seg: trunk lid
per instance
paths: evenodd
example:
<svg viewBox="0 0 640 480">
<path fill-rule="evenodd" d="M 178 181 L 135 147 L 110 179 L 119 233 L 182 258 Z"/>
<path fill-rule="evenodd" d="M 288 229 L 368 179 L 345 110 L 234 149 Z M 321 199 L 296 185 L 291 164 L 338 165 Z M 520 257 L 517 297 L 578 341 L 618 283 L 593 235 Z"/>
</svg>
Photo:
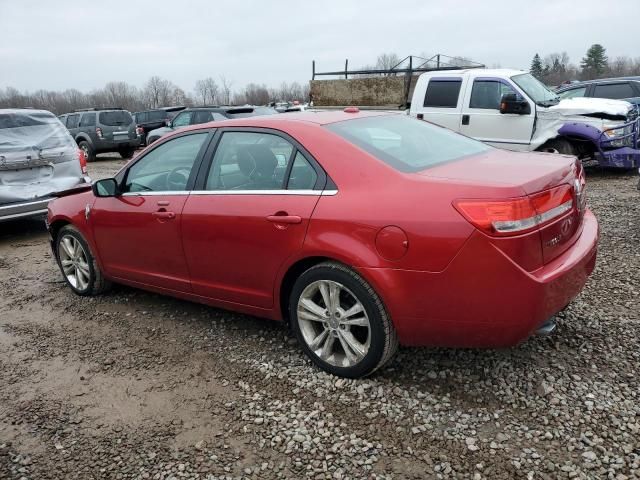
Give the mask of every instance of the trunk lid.
<svg viewBox="0 0 640 480">
<path fill-rule="evenodd" d="M 524 268 L 531 271 L 556 258 L 568 249 L 580 235 L 585 206 L 584 188 L 585 184 L 582 166 L 574 157 L 555 154 L 539 153 L 522 153 L 499 150 L 491 150 L 482 154 L 436 166 L 419 173 L 419 175 L 435 178 L 444 178 L 466 185 L 477 185 L 481 193 L 470 200 L 481 202 L 486 201 L 508 202 L 515 200 L 529 199 L 532 205 L 537 205 L 534 215 L 541 223 L 524 231 L 505 234 L 486 232 L 491 242 Z M 554 216 L 552 211 L 547 219 L 539 205 L 548 193 L 559 190 L 564 191 L 572 202 L 570 209 Z M 467 200 L 466 193 L 460 196 Z M 537 251 L 531 251 L 535 247 Z"/>
</svg>

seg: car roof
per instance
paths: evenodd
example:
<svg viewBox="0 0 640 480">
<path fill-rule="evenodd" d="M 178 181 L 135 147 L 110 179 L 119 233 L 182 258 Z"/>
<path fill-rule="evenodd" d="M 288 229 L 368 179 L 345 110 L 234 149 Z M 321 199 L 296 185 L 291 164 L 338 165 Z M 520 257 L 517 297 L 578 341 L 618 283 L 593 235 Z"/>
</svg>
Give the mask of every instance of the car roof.
<svg viewBox="0 0 640 480">
<path fill-rule="evenodd" d="M 443 70 L 439 70 L 423 73 L 422 75 L 431 77 L 432 76 L 436 76 L 445 77 L 449 75 L 457 75 L 468 74 L 473 77 L 489 77 L 493 76 L 504 77 L 510 77 L 516 75 L 530 73 L 524 70 L 510 69 L 493 69 L 473 68 L 471 69 Z"/>
<path fill-rule="evenodd" d="M 376 111 L 360 111 L 356 113 L 347 113 L 341 110 L 333 111 L 322 111 L 308 110 L 303 112 L 294 112 L 275 115 L 265 115 L 239 118 L 193 125 L 177 130 L 176 133 L 181 133 L 188 131 L 216 127 L 233 127 L 237 126 L 248 127 L 282 129 L 285 127 L 297 124 L 316 125 L 320 126 L 345 121 L 380 116 L 400 115 L 407 116 L 402 112 Z"/>
<path fill-rule="evenodd" d="M 47 110 L 40 109 L 26 108 L 8 108 L 6 109 L 0 109 L 0 114 L 23 114 L 27 115 L 40 114 L 47 114 L 52 116 L 56 116 L 53 113 Z"/>
<path fill-rule="evenodd" d="M 606 78 L 580 81 L 565 85 L 561 85 L 556 91 L 561 91 L 593 84 L 605 84 L 625 82 L 631 81 L 640 82 L 640 76 L 632 76 L 628 77 Z"/>
</svg>

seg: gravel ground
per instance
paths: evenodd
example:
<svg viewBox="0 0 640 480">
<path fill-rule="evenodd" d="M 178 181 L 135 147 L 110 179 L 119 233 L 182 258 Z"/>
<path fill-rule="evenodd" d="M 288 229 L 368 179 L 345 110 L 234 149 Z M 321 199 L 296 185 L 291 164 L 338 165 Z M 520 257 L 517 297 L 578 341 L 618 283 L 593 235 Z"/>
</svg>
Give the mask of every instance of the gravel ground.
<svg viewBox="0 0 640 480">
<path fill-rule="evenodd" d="M 387 367 L 364 381 L 351 381 L 330 376 L 312 367 L 283 325 L 122 287 L 98 298 L 77 298 L 64 284 L 50 257 L 42 222 L 32 219 L 0 226 L 0 436 L 0 478 L 16 479 L 109 478 L 198 479 L 273 478 L 478 478 L 497 479 L 524 478 L 640 478 L 639 286 L 640 258 L 640 200 L 633 174 L 593 172 L 589 174 L 588 195 L 602 228 L 598 265 L 583 294 L 559 316 L 559 329 L 549 338 L 533 338 L 516 348 L 501 350 L 403 349 Z M 124 161 L 111 157 L 89 164 L 93 178 L 108 176 Z"/>
</svg>

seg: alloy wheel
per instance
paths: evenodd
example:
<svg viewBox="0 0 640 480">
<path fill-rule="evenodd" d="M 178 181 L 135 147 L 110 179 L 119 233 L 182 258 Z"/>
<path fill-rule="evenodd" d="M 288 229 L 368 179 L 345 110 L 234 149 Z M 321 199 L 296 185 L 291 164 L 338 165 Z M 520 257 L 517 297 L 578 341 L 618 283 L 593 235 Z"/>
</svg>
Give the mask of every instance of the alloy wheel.
<svg viewBox="0 0 640 480">
<path fill-rule="evenodd" d="M 58 254 L 63 272 L 69 283 L 75 288 L 79 290 L 84 290 L 88 287 L 90 280 L 90 270 L 86 252 L 80 242 L 73 235 L 64 235 L 60 240 L 58 246 Z"/>
<path fill-rule="evenodd" d="M 297 309 L 298 322 L 302 336 L 309 349 L 323 361 L 338 367 L 352 367 L 361 361 L 369 351 L 371 339 L 371 327 L 368 315 L 361 301 L 348 289 L 340 283 L 329 280 L 318 280 L 308 285 L 303 291 L 298 300 Z"/>
</svg>

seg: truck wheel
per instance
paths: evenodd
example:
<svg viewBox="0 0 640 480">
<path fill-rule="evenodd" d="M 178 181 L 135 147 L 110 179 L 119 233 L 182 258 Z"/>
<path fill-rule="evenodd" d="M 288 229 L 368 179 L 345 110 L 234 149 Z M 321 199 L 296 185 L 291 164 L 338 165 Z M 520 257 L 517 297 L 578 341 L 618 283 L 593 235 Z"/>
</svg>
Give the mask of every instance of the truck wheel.
<svg viewBox="0 0 640 480">
<path fill-rule="evenodd" d="M 78 145 L 80 149 L 84 152 L 85 158 L 87 161 L 91 161 L 95 160 L 95 152 L 91 145 L 86 141 L 82 140 L 84 141 L 80 141 Z"/>
<path fill-rule="evenodd" d="M 567 155 L 576 155 L 573 145 L 567 140 L 563 138 L 556 138 L 546 142 L 540 150 L 545 152 L 556 153 Z"/>
</svg>

